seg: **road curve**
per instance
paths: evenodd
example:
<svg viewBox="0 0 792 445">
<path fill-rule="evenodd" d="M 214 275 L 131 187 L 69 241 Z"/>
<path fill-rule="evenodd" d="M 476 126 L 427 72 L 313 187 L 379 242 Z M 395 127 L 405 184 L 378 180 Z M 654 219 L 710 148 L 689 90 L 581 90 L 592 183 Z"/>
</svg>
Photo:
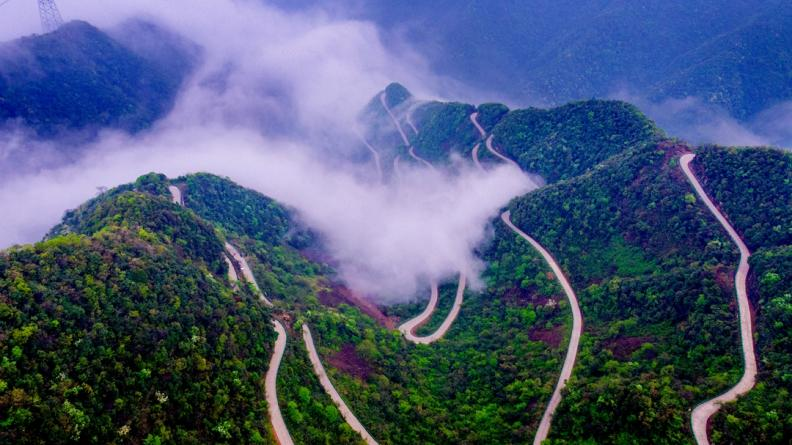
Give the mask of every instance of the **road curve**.
<svg viewBox="0 0 792 445">
<path fill-rule="evenodd" d="M 266 297 L 260 289 L 245 258 L 241 255 L 237 249 L 226 241 L 225 246 L 226 250 L 230 253 L 232 257 L 237 263 L 246 281 L 252 284 L 260 299 L 268 306 L 273 306 L 272 302 L 268 299 Z"/>
<path fill-rule="evenodd" d="M 696 155 L 686 154 L 680 157 L 680 165 L 684 173 L 698 195 L 718 221 L 722 225 L 739 249 L 740 259 L 737 271 L 735 275 L 735 285 L 738 301 L 741 339 L 744 361 L 744 373 L 736 385 L 724 393 L 695 407 L 691 416 L 691 424 L 696 441 L 700 445 L 708 445 L 707 426 L 709 418 L 719 410 L 722 404 L 733 401 L 750 391 L 754 387 L 757 370 L 757 364 L 754 350 L 753 333 L 750 306 L 747 294 L 746 283 L 749 268 L 748 259 L 750 255 L 750 251 L 732 226 L 708 196 L 692 171 L 689 164 Z"/>
<path fill-rule="evenodd" d="M 281 445 L 294 445 L 289 433 L 278 404 L 277 389 L 277 377 L 280 364 L 284 353 L 287 340 L 286 331 L 280 322 L 276 320 L 271 320 L 278 335 L 265 379 L 265 391 L 270 420 L 277 442 Z"/>
<path fill-rule="evenodd" d="M 379 181 L 382 182 L 383 178 L 383 171 L 381 165 L 381 161 L 379 153 L 364 137 L 359 135 L 359 137 L 364 144 L 371 153 L 377 169 Z"/>
<path fill-rule="evenodd" d="M 359 433 L 367 444 L 372 445 L 377 445 L 376 441 L 359 421 L 348 407 L 329 379 L 317 353 L 311 333 L 311 332 L 306 322 L 302 325 L 304 343 L 308 351 L 310 360 L 313 366 L 314 371 L 326 393 L 329 395 L 338 408 L 342 416 L 353 430 Z"/>
<path fill-rule="evenodd" d="M 429 162 L 415 153 L 414 149 L 401 125 L 396 117 L 387 105 L 384 91 L 379 96 L 381 104 L 386 111 L 401 137 L 404 144 L 408 149 L 409 154 L 413 159 L 426 165 L 433 170 L 434 166 Z M 417 135 L 417 129 L 413 127 L 416 132 Z"/>
<path fill-rule="evenodd" d="M 505 162 L 509 163 L 513 165 L 518 168 L 520 168 L 518 164 L 513 160 L 503 155 L 499 152 L 493 147 L 493 140 L 494 136 L 490 135 L 485 142 L 486 147 L 491 153 Z"/>
<path fill-rule="evenodd" d="M 278 320 L 271 320 L 278 335 L 265 379 L 265 392 L 270 420 L 276 439 L 280 445 L 294 445 L 283 419 L 279 406 L 277 396 L 277 373 L 284 353 L 286 342 L 286 331 Z M 226 242 L 224 247 L 237 261 L 246 279 L 253 284 L 260 297 L 269 307 L 273 305 L 261 292 L 246 261 L 232 245 Z M 228 278 L 233 284 L 239 280 L 232 262 L 227 255 L 222 255 L 228 267 Z M 180 190 L 174 186 L 168 186 L 173 202 L 184 207 L 183 197 Z"/>
<path fill-rule="evenodd" d="M 486 132 L 477 120 L 479 115 L 479 112 L 473 112 L 469 117 L 470 120 L 479 133 L 482 139 L 486 137 Z"/>
<path fill-rule="evenodd" d="M 173 203 L 183 206 L 184 206 L 183 196 L 182 195 L 181 191 L 178 187 L 171 185 L 167 187 L 169 188 L 168 189 L 171 194 L 171 198 Z"/>
<path fill-rule="evenodd" d="M 479 170 L 483 170 L 483 167 L 479 160 L 478 152 L 481 144 L 477 143 L 473 148 L 471 154 L 473 161 L 475 165 Z"/>
<path fill-rule="evenodd" d="M 572 331 L 566 356 L 560 375 L 552 396 L 546 408 L 533 441 L 533 445 L 539 445 L 547 438 L 555 411 L 561 400 L 561 393 L 572 373 L 579 345 L 580 336 L 582 332 L 582 316 L 576 295 L 563 272 L 549 252 L 535 240 L 515 226 L 510 219 L 510 211 L 506 211 L 501 216 L 504 223 L 516 233 L 527 241 L 540 253 L 551 268 L 562 286 L 572 309 L 573 321 Z"/>
<path fill-rule="evenodd" d="M 232 262 L 228 257 L 228 256 L 224 254 L 223 257 L 227 265 L 228 269 L 228 278 L 230 282 L 235 283 L 238 281 L 238 276 L 236 272 L 235 268 Z"/>
<path fill-rule="evenodd" d="M 436 308 L 438 300 L 438 289 L 436 281 L 431 283 L 431 294 L 429 303 L 422 313 L 399 326 L 399 330 L 404 335 L 406 340 L 418 344 L 430 344 L 442 338 L 447 332 L 459 314 L 464 297 L 464 292 L 466 285 L 466 277 L 460 273 L 459 282 L 454 302 L 450 311 L 441 325 L 435 332 L 427 336 L 418 336 L 414 335 L 414 331 L 427 322 Z"/>
</svg>

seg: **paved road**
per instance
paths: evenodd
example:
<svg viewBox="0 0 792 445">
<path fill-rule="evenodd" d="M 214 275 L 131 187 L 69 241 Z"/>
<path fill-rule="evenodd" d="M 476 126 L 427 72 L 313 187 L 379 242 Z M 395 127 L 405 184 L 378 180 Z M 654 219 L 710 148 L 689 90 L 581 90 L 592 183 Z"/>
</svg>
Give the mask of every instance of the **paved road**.
<svg viewBox="0 0 792 445">
<path fill-rule="evenodd" d="M 748 259 L 750 255 L 750 251 L 732 226 L 708 196 L 692 171 L 689 164 L 696 155 L 686 154 L 680 158 L 680 166 L 698 195 L 718 221 L 725 229 L 739 249 L 740 259 L 735 278 L 735 284 L 739 309 L 740 329 L 744 363 L 744 371 L 743 375 L 737 384 L 726 392 L 697 406 L 692 412 L 691 423 L 695 438 L 699 445 L 708 445 L 707 424 L 712 415 L 719 410 L 722 404 L 733 401 L 750 391 L 755 383 L 757 368 L 756 358 L 754 350 L 753 332 L 749 301 L 747 296 L 746 281 L 749 269 Z"/>
<path fill-rule="evenodd" d="M 277 399 L 277 373 L 284 353 L 286 342 L 286 331 L 278 320 L 271 320 L 278 335 L 265 379 L 265 392 L 271 424 L 279 445 L 294 445 L 282 416 Z M 260 297 L 269 307 L 273 305 L 261 292 L 254 278 L 246 261 L 231 244 L 225 242 L 225 248 L 237 261 L 246 279 L 253 284 Z M 233 264 L 227 255 L 222 255 L 228 267 L 228 277 L 233 284 L 239 279 Z M 174 203 L 184 206 L 183 197 L 180 190 L 174 186 L 168 186 Z"/>
<path fill-rule="evenodd" d="M 251 283 L 258 294 L 260 299 L 268 306 L 273 306 L 272 302 L 263 294 L 258 285 L 246 260 L 233 245 L 227 242 L 226 241 L 225 247 L 227 251 L 238 264 L 243 276 L 247 282 Z"/>
<path fill-rule="evenodd" d="M 372 154 L 373 159 L 375 163 L 378 175 L 380 182 L 382 182 L 383 178 L 383 171 L 381 165 L 381 161 L 379 153 L 363 136 L 358 136 L 364 144 Z"/>
<path fill-rule="evenodd" d="M 417 161 L 422 163 L 430 168 L 434 169 L 433 165 L 429 162 L 415 153 L 414 149 L 401 125 L 396 117 L 387 105 L 385 98 L 385 94 L 384 92 L 379 95 L 380 101 L 393 123 L 401 137 L 405 146 L 407 147 L 410 156 Z M 416 132 L 417 135 L 417 129 L 413 127 Z"/>
<path fill-rule="evenodd" d="M 473 148 L 471 154 L 474 163 L 479 170 L 483 170 L 483 167 L 479 160 L 478 152 L 481 144 L 477 143 Z"/>
<path fill-rule="evenodd" d="M 482 139 L 486 137 L 486 131 L 481 126 L 477 120 L 479 115 L 479 113 L 478 112 L 474 112 L 469 116 L 470 120 L 479 133 Z"/>
<path fill-rule="evenodd" d="M 235 283 L 238 281 L 238 276 L 235 269 L 233 262 L 230 260 L 228 256 L 224 254 L 223 257 L 227 265 L 228 269 L 228 278 L 230 282 Z"/>
<path fill-rule="evenodd" d="M 184 206 L 183 196 L 182 195 L 181 191 L 178 187 L 171 185 L 167 187 L 171 194 L 172 202 L 179 205 Z"/>
<path fill-rule="evenodd" d="M 505 162 L 509 163 L 519 168 L 519 166 L 516 162 L 509 158 L 503 155 L 499 152 L 493 147 L 493 135 L 491 135 L 487 138 L 486 132 L 481 126 L 477 120 L 479 113 L 475 112 L 470 115 L 470 120 L 473 124 L 480 134 L 481 138 L 486 138 L 485 144 L 487 149 L 494 155 Z"/>
<path fill-rule="evenodd" d="M 466 277 L 461 274 L 454 302 L 450 311 L 446 318 L 435 332 L 427 336 L 418 336 L 414 335 L 414 331 L 427 322 L 435 310 L 438 302 L 438 287 L 436 282 L 432 282 L 431 287 L 431 294 L 429 303 L 422 313 L 404 323 L 398 328 L 403 334 L 408 341 L 419 344 L 430 344 L 442 338 L 447 332 L 457 317 L 464 299 L 464 292 L 466 285 Z"/>
<path fill-rule="evenodd" d="M 280 364 L 284 353 L 287 340 L 286 331 L 280 322 L 276 320 L 271 320 L 278 335 L 265 379 L 265 391 L 269 414 L 274 433 L 279 445 L 294 445 L 291 438 L 279 407 L 277 392 L 277 377 Z"/>
<path fill-rule="evenodd" d="M 505 162 L 509 163 L 513 165 L 518 168 L 520 168 L 516 162 L 509 158 L 503 155 L 499 152 L 493 147 L 493 140 L 494 136 L 490 135 L 485 142 L 486 148 L 493 154 Z"/>
<path fill-rule="evenodd" d="M 569 301 L 572 310 L 573 320 L 573 326 L 566 356 L 560 375 L 551 399 L 546 408 L 533 441 L 533 445 L 539 445 L 547 438 L 554 413 L 561 400 L 561 393 L 572 373 L 579 345 L 580 336 L 582 332 L 582 316 L 576 295 L 560 267 L 549 252 L 535 240 L 515 226 L 510 219 L 510 212 L 506 211 L 501 216 L 504 223 L 515 232 L 530 243 L 543 257 L 550 266 L 560 283 Z"/>
<path fill-rule="evenodd" d="M 412 114 L 416 107 L 415 105 L 411 107 L 410 108 L 406 114 L 406 121 L 413 131 L 415 135 L 418 135 L 418 130 L 412 119 Z"/>
<path fill-rule="evenodd" d="M 314 369 L 315 373 L 319 379 L 321 384 L 325 391 L 331 398 L 338 408 L 342 416 L 353 430 L 359 433 L 367 444 L 372 445 L 377 445 L 376 441 L 367 431 L 348 407 L 335 388 L 327 375 L 325 370 L 318 356 L 310 330 L 307 324 L 303 324 L 303 338 L 307 349 L 309 353 L 309 357 Z"/>
</svg>

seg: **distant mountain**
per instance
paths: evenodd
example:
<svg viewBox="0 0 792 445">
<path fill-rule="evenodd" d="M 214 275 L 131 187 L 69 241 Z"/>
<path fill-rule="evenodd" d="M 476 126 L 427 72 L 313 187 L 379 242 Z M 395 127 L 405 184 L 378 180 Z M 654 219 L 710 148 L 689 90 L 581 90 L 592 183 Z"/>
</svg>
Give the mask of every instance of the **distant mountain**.
<svg viewBox="0 0 792 445">
<path fill-rule="evenodd" d="M 495 91 L 512 100 L 556 105 L 575 100 L 607 97 L 622 88 L 656 100 L 694 96 L 709 104 L 721 107 L 739 119 L 748 119 L 760 111 L 792 97 L 792 3 L 784 0 L 741 0 L 725 2 L 716 0 L 659 0 L 641 1 L 619 0 L 508 0 L 495 2 L 483 0 L 461 0 L 377 2 L 323 0 L 275 1 L 287 8 L 325 7 L 337 14 L 375 21 L 386 30 L 385 41 L 401 42 L 405 39 L 426 55 L 434 69 L 488 91 Z"/>
<path fill-rule="evenodd" d="M 180 86 L 197 62 L 198 51 L 195 46 L 151 24 L 143 22 L 131 22 L 114 31 L 115 38 L 85 22 L 73 21 L 52 33 L 31 36 L 0 44 L 0 123 L 18 120 L 43 136 L 51 136 L 64 131 L 88 131 L 104 127 L 117 128 L 133 132 L 145 129 L 171 109 Z"/>
</svg>

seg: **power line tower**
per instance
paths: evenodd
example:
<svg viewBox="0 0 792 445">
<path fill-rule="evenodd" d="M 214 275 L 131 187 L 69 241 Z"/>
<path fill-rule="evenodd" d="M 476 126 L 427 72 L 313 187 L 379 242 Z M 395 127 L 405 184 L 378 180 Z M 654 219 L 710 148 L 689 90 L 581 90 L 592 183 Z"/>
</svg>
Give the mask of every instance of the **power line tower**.
<svg viewBox="0 0 792 445">
<path fill-rule="evenodd" d="M 63 20 L 57 7 L 54 0 L 38 0 L 38 5 L 41 23 L 44 32 L 48 33 L 56 30 L 63 24 Z"/>
</svg>

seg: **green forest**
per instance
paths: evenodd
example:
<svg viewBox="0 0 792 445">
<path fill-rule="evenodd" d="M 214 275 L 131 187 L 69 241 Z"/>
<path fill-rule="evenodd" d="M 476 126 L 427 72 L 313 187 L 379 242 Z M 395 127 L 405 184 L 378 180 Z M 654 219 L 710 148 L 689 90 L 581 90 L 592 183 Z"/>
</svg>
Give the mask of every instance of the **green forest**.
<svg viewBox="0 0 792 445">
<path fill-rule="evenodd" d="M 279 405 L 293 440 L 300 444 L 361 444 L 360 436 L 348 426 L 313 372 L 300 331 L 308 323 L 330 379 L 360 421 L 381 444 L 501 444 L 530 442 L 555 386 L 570 337 L 572 312 L 555 276 L 540 255 L 492 214 L 488 239 L 475 249 L 484 266 L 479 287 L 466 289 L 460 314 L 444 338 L 430 345 L 409 344 L 394 327 L 422 311 L 430 294 L 428 285 L 406 303 L 380 307 L 359 305 L 332 265 L 321 236 L 300 223 L 295 210 L 222 177 L 202 172 L 171 179 L 155 172 L 104 193 L 67 213 L 42 242 L 0 252 L 0 443 L 64 443 L 171 444 L 194 443 L 274 443 L 264 395 L 264 379 L 274 344 L 273 317 L 285 324 L 288 342 L 277 380 Z M 453 151 L 465 158 L 479 137 L 468 117 L 477 110 L 481 124 L 495 135 L 496 146 L 528 172 L 541 174 L 549 184 L 509 202 L 513 222 L 553 254 L 577 293 L 585 324 L 577 360 L 551 428 L 547 444 L 692 444 L 690 409 L 733 385 L 743 374 L 733 276 L 738 259 L 737 247 L 696 195 L 679 167 L 680 154 L 697 153 L 692 165 L 701 182 L 752 248 L 749 282 L 760 368 L 756 386 L 747 396 L 724 407 L 711 421 L 713 443 L 785 444 L 792 435 L 790 392 L 792 384 L 792 183 L 792 155 L 772 148 L 696 147 L 668 138 L 630 104 L 591 100 L 549 110 L 509 110 L 500 104 L 419 103 L 411 116 L 420 131 L 412 140 L 422 157 L 449 166 Z M 271 309 L 261 303 L 249 285 L 230 283 L 223 254 L 228 241 L 244 254 L 262 292 L 275 303 Z M 417 334 L 432 333 L 448 313 L 458 285 L 455 276 L 441 283 L 438 310 Z M 391 107 L 404 107 L 413 97 L 396 83 L 385 95 Z M 363 113 L 374 122 L 383 117 L 378 97 Z M 178 186 L 184 197 L 184 208 L 171 202 L 167 186 Z M 405 149 L 391 131 L 376 142 L 395 141 L 390 156 Z"/>
</svg>

